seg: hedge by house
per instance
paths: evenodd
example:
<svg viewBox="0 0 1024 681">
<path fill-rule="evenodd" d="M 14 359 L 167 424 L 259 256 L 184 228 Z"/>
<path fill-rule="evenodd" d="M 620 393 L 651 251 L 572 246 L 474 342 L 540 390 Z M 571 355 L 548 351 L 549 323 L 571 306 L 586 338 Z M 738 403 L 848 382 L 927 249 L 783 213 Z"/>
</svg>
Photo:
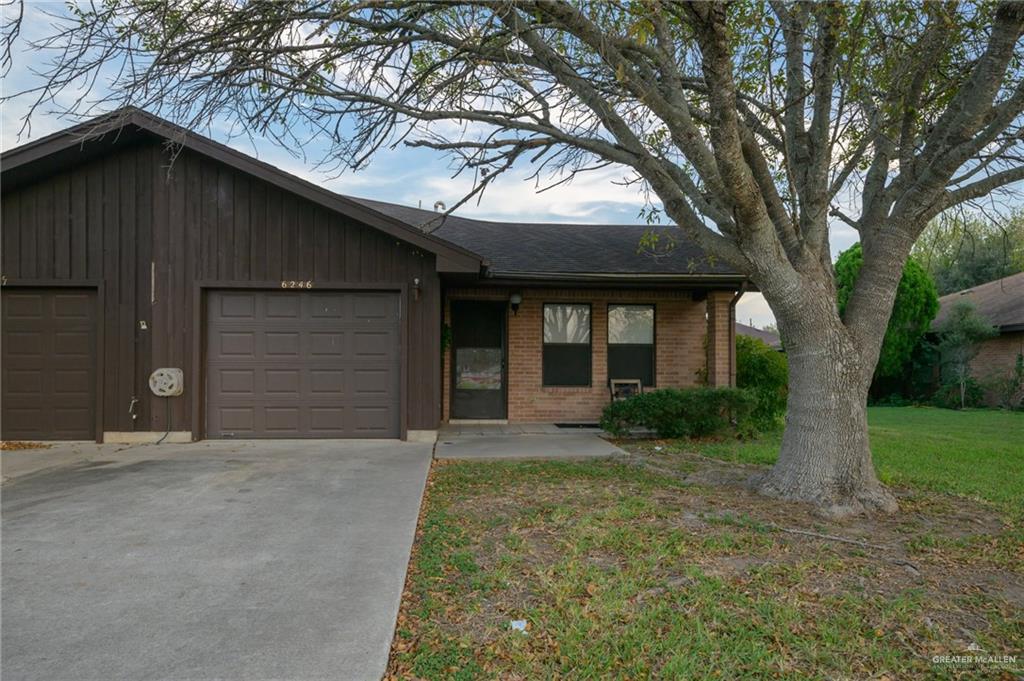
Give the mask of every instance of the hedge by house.
<svg viewBox="0 0 1024 681">
<path fill-rule="evenodd" d="M 635 428 L 645 428 L 654 431 L 659 438 L 697 437 L 712 434 L 730 429 L 740 433 L 748 433 L 754 430 L 752 414 L 757 403 L 756 397 L 751 391 L 734 388 L 699 387 L 684 389 L 662 389 L 649 392 L 611 403 L 604 410 L 600 425 L 606 431 L 615 436 L 626 436 Z"/>
</svg>

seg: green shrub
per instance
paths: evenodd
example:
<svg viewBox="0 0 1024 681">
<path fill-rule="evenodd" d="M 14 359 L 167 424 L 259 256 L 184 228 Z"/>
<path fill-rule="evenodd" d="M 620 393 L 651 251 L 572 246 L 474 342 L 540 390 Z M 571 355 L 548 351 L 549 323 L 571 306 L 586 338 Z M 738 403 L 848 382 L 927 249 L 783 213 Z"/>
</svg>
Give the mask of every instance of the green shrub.
<svg viewBox="0 0 1024 681">
<path fill-rule="evenodd" d="M 949 313 L 937 326 L 938 342 L 937 346 L 940 359 L 940 387 L 934 398 L 936 404 L 950 408 L 978 406 L 983 401 L 983 391 L 973 375 L 973 361 L 977 356 L 984 341 L 998 335 L 998 331 L 986 318 L 979 314 L 970 301 L 960 300 L 954 303 Z M 959 392 L 959 403 L 953 399 Z"/>
<path fill-rule="evenodd" d="M 742 434 L 750 434 L 755 428 L 752 417 L 757 401 L 752 391 L 733 388 L 698 387 L 685 389 L 662 389 L 645 393 L 609 404 L 604 410 L 600 424 L 604 430 L 615 436 L 626 436 L 633 428 L 648 428 L 662 438 L 696 437 L 713 434 L 731 428 Z"/>
<path fill-rule="evenodd" d="M 869 406 L 902 407 L 910 406 L 916 403 L 910 399 L 897 392 L 893 392 L 878 398 L 873 398 L 869 395 L 868 402 Z"/>
<path fill-rule="evenodd" d="M 955 380 L 946 381 L 937 389 L 932 398 L 933 405 L 941 408 L 956 409 L 978 407 L 982 405 L 984 400 L 984 392 L 977 380 L 972 377 L 967 377 L 961 381 Z"/>
<path fill-rule="evenodd" d="M 788 392 L 788 363 L 785 355 L 775 350 L 759 339 L 738 335 L 736 339 L 737 387 L 750 390 L 754 395 L 756 402 L 752 415 L 755 425 L 762 430 L 769 430 L 777 426 L 785 412 Z"/>
<path fill-rule="evenodd" d="M 939 308 L 937 290 L 930 274 L 913 256 L 906 261 L 893 304 L 874 376 L 898 377 L 902 374 L 904 366 L 910 360 L 914 348 L 927 331 Z M 839 255 L 835 264 L 838 309 L 842 316 L 851 295 L 863 263 L 862 245 L 858 242 Z"/>
</svg>

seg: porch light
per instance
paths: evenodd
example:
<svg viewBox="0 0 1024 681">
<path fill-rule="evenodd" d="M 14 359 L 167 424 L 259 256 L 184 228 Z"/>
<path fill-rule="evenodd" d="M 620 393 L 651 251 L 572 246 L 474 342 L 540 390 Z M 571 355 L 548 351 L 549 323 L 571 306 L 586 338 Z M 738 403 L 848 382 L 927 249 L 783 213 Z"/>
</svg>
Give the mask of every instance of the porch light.
<svg viewBox="0 0 1024 681">
<path fill-rule="evenodd" d="M 515 316 L 518 312 L 519 307 L 522 302 L 522 295 L 519 293 L 514 293 L 510 296 L 509 300 L 513 314 Z"/>
</svg>

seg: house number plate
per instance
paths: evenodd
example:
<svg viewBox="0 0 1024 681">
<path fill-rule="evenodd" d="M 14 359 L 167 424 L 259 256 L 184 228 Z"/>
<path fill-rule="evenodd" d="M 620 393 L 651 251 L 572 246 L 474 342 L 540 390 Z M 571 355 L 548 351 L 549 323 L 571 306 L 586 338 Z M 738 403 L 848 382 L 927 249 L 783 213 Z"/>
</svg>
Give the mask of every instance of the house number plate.
<svg viewBox="0 0 1024 681">
<path fill-rule="evenodd" d="M 313 288 L 313 280 L 281 280 L 281 289 L 309 289 Z"/>
</svg>

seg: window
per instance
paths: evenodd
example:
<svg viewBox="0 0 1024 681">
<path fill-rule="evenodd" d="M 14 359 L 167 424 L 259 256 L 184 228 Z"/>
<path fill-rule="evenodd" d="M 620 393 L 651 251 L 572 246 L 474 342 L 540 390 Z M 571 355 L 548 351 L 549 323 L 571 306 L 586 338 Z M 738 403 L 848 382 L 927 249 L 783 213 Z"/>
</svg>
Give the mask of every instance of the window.
<svg viewBox="0 0 1024 681">
<path fill-rule="evenodd" d="M 543 308 L 543 385 L 548 386 L 589 386 L 591 382 L 591 329 L 590 306 L 586 304 L 545 304 Z"/>
<path fill-rule="evenodd" d="M 654 339 L 655 309 L 653 305 L 608 305 L 608 379 L 639 379 L 647 387 L 654 385 L 655 366 Z"/>
</svg>

